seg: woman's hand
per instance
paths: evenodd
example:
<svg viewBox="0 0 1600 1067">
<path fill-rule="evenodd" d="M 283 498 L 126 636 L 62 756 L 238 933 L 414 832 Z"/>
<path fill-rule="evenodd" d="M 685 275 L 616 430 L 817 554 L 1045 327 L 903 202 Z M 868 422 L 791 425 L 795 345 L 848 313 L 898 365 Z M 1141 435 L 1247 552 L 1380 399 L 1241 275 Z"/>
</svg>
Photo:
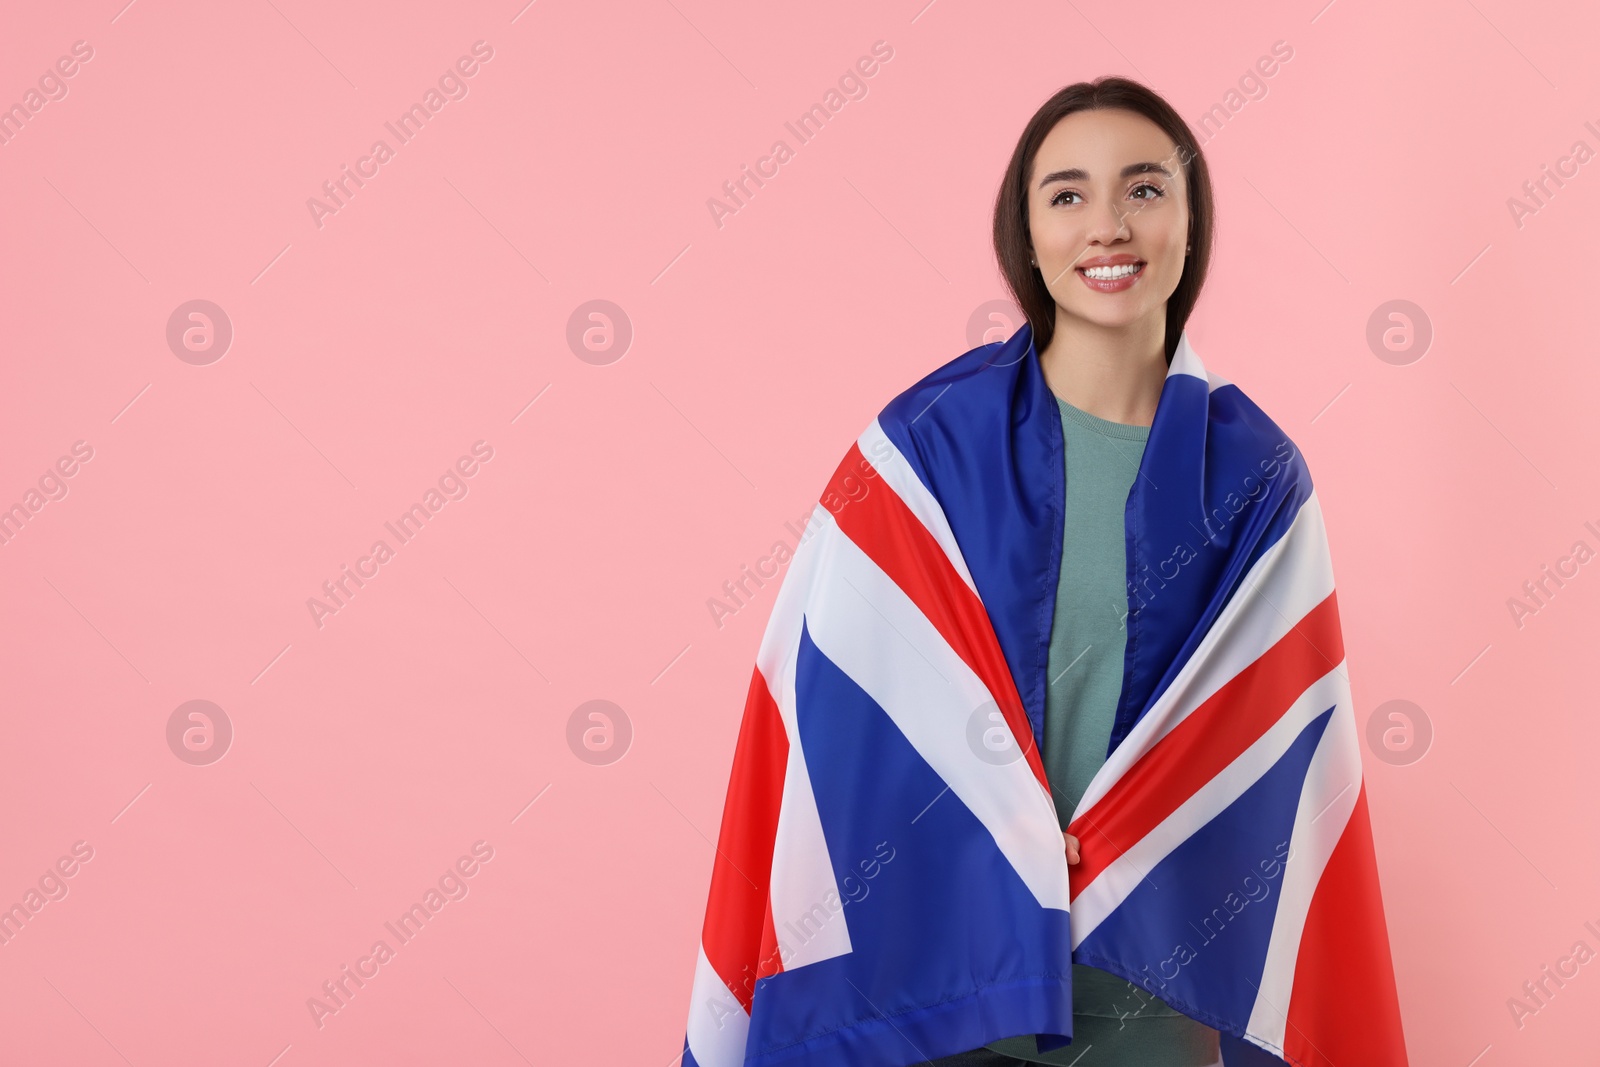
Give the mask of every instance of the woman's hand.
<svg viewBox="0 0 1600 1067">
<path fill-rule="evenodd" d="M 1068 864 L 1076 864 L 1080 860 L 1079 845 L 1079 840 L 1073 835 L 1063 831 Z"/>
</svg>

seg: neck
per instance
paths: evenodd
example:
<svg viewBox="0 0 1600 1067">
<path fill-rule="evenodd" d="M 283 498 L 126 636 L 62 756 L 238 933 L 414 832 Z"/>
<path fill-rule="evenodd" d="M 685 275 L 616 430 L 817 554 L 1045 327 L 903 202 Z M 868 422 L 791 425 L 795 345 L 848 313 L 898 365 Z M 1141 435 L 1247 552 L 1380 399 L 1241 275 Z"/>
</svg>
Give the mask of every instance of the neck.
<svg viewBox="0 0 1600 1067">
<path fill-rule="evenodd" d="M 1038 355 L 1047 384 L 1058 397 L 1088 413 L 1114 422 L 1151 426 L 1168 369 L 1165 353 L 1165 310 L 1123 327 L 1106 327 L 1061 313 L 1058 307 L 1055 330 L 1047 348 Z"/>
</svg>

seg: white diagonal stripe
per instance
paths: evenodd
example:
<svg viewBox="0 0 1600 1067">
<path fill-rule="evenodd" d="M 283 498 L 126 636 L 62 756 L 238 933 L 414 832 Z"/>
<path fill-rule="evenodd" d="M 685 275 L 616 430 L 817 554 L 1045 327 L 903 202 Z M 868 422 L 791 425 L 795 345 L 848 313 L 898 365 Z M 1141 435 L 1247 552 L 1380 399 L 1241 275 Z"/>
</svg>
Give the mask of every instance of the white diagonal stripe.
<svg viewBox="0 0 1600 1067">
<path fill-rule="evenodd" d="M 1363 785 L 1360 749 L 1348 680 L 1339 677 L 1335 697 L 1339 702 L 1311 762 L 1297 808 L 1289 858 L 1286 864 L 1258 995 L 1247 1029 L 1252 1036 L 1271 1043 L 1274 1052 L 1281 1052 L 1299 949 L 1310 904 L 1332 851 L 1344 833 Z"/>
<path fill-rule="evenodd" d="M 697 956 L 686 1035 L 690 1051 L 700 1067 L 743 1067 L 750 1019 L 710 963 L 701 945 Z"/>
<path fill-rule="evenodd" d="M 906 458 L 883 431 L 879 420 L 875 418 L 859 437 L 857 443 L 862 454 L 873 466 L 883 480 L 918 518 L 936 540 L 954 568 L 968 586 L 976 591 L 976 587 L 941 505 L 921 480 Z"/>
<path fill-rule="evenodd" d="M 1068 873 L 1060 826 L 1052 803 L 1023 757 L 999 765 L 982 760 L 968 744 L 968 721 L 975 710 L 993 704 L 992 694 L 915 604 L 864 551 L 831 523 L 816 539 L 834 581 L 816 592 L 806 611 L 806 623 L 818 648 L 882 708 L 921 756 L 983 825 L 1041 906 L 1067 910 L 1069 899 Z"/>
<path fill-rule="evenodd" d="M 851 945 L 844 913 L 828 907 L 841 900 L 797 726 L 795 676 L 803 613 L 815 595 L 825 538 L 838 535 L 836 520 L 821 506 L 815 506 L 781 586 L 756 660 L 782 717 L 789 744 L 788 756 L 771 870 L 769 896 L 784 970 L 849 953 Z"/>
<path fill-rule="evenodd" d="M 1342 663 L 1311 685 L 1264 734 L 1098 875 L 1073 901 L 1071 924 L 1074 950 L 1125 900 L 1156 865 L 1235 802 L 1281 759 L 1307 724 L 1343 698 L 1348 689 L 1341 673 Z M 1280 911 L 1288 900 L 1280 897 Z"/>
<path fill-rule="evenodd" d="M 1075 809 L 1074 818 L 1092 809 L 1130 768 L 1162 738 L 1285 635 L 1335 589 L 1319 501 L 1313 492 L 1301 505 L 1299 512 L 1283 536 L 1258 559 L 1179 673 L 1097 771 Z"/>
</svg>

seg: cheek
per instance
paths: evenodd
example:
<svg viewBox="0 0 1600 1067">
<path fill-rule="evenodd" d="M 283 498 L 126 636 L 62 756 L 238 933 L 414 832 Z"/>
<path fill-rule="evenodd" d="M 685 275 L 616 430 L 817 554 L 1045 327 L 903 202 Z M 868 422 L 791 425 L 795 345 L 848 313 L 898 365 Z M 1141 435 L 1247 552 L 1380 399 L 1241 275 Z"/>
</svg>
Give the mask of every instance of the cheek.
<svg viewBox="0 0 1600 1067">
<path fill-rule="evenodd" d="M 1036 244 L 1039 254 L 1039 266 L 1044 269 L 1047 283 L 1058 283 L 1062 279 L 1069 278 L 1073 267 L 1087 252 L 1087 243 L 1085 237 L 1074 229 L 1060 228 L 1047 235 L 1043 243 Z"/>
<path fill-rule="evenodd" d="M 1041 216 L 1037 214 L 1030 230 L 1034 247 L 1048 258 L 1057 259 L 1064 257 L 1069 258 L 1077 254 L 1085 246 L 1084 227 L 1079 223 L 1057 214 Z"/>
</svg>

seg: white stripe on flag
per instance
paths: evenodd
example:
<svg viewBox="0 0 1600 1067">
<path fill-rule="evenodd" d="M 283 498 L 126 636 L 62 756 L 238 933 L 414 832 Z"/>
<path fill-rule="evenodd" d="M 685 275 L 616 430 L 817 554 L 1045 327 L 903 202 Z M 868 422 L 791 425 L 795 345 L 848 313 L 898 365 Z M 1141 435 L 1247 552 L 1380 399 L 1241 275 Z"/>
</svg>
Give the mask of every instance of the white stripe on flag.
<svg viewBox="0 0 1600 1067">
<path fill-rule="evenodd" d="M 1335 589 L 1319 503 L 1314 492 L 1305 500 L 1286 533 L 1258 559 L 1179 673 L 1097 771 L 1075 809 L 1074 818 L 1091 809 L 1130 768 L 1163 737 L 1285 635 Z"/>
<path fill-rule="evenodd" d="M 879 420 L 875 418 L 857 439 L 858 448 L 887 484 L 929 531 L 966 584 L 976 592 L 976 587 L 941 505 L 921 480 L 906 458 L 883 431 Z"/>
<path fill-rule="evenodd" d="M 1348 689 L 1341 673 L 1345 668 L 1342 662 L 1309 687 L 1263 735 L 1102 872 L 1078 894 L 1071 909 L 1074 950 L 1131 894 L 1158 863 L 1224 811 L 1278 762 L 1307 724 L 1342 698 Z M 1280 898 L 1279 909 L 1288 902 Z"/>
<path fill-rule="evenodd" d="M 690 1052 L 701 1067 L 743 1067 L 750 1019 L 711 965 L 701 945 L 697 956 L 686 1035 Z"/>
<path fill-rule="evenodd" d="M 816 594 L 814 588 L 826 538 L 840 536 L 833 516 L 820 506 L 815 508 L 779 591 L 758 656 L 758 664 L 779 709 L 790 742 L 768 894 L 784 970 L 849 953 L 851 944 L 838 888 L 796 723 L 795 671 L 804 610 Z M 828 908 L 832 900 L 838 910 Z"/>
<path fill-rule="evenodd" d="M 1187 374 L 1209 382 L 1209 376 L 1206 368 L 1190 343 L 1186 332 L 1182 332 L 1170 363 L 1166 377 L 1170 377 L 1176 374 Z"/>
<path fill-rule="evenodd" d="M 819 649 L 879 705 L 960 802 L 988 829 L 1000 850 L 1042 906 L 1066 911 L 1070 897 L 1062 835 L 1054 808 L 1021 754 L 1010 763 L 996 764 L 982 759 L 968 743 L 968 726 L 973 713 L 994 703 L 991 693 L 915 604 L 865 552 L 831 522 L 816 540 L 838 582 L 821 588 L 807 610 L 807 626 Z"/>
<path fill-rule="evenodd" d="M 1362 782 L 1360 750 L 1348 681 L 1343 675 L 1337 677 L 1335 697 L 1339 702 L 1310 765 L 1296 811 L 1290 858 L 1286 865 L 1257 999 L 1247 1029 L 1251 1035 L 1271 1042 L 1275 1052 L 1282 1049 L 1296 963 L 1310 904 L 1333 850 L 1344 833 L 1357 800 Z"/>
</svg>

